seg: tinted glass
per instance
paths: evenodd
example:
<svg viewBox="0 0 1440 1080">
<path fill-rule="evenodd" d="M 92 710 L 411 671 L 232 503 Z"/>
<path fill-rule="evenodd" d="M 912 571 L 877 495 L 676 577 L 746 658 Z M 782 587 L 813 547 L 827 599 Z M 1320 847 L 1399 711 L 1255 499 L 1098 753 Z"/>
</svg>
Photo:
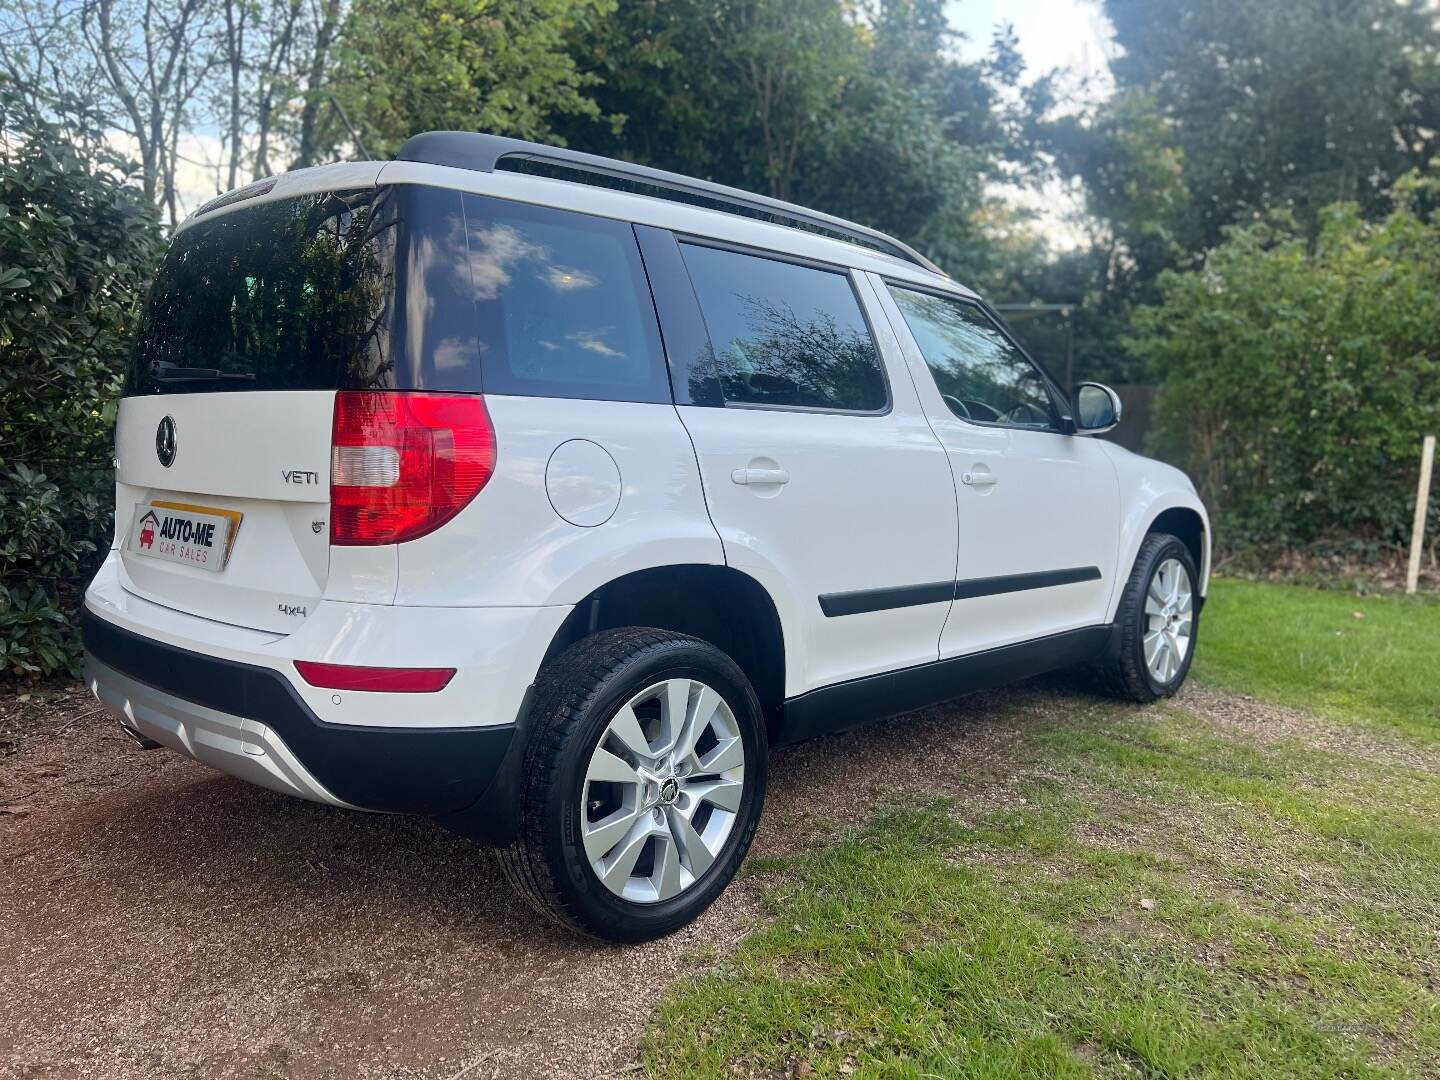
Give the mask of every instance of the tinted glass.
<svg viewBox="0 0 1440 1080">
<path fill-rule="evenodd" d="M 894 286 L 890 289 L 949 409 L 962 419 L 1024 427 L 1051 428 L 1053 410 L 1042 373 L 977 306 L 961 301 Z"/>
<path fill-rule="evenodd" d="M 388 326 L 395 273 L 396 215 L 392 192 L 373 190 L 331 193 L 274 201 L 230 212 L 184 230 L 173 242 L 153 283 L 137 335 L 129 381 L 131 392 L 181 392 L 248 389 L 309 389 L 389 385 L 391 378 Z"/>
<path fill-rule="evenodd" d="M 713 352 L 711 360 L 726 402 L 870 411 L 885 409 L 887 391 L 879 356 L 847 275 L 709 247 L 682 243 L 681 248 L 707 326 Z"/>
<path fill-rule="evenodd" d="M 670 401 L 652 305 L 630 225 L 415 185 L 320 194 L 260 203 L 201 221 L 177 235 L 154 282 L 140 326 L 128 381 L 130 393 L 387 388 Z"/>
<path fill-rule="evenodd" d="M 625 223 L 466 194 L 464 203 L 469 252 L 468 267 L 484 356 L 487 393 L 669 402 L 671 398 L 653 309 L 632 227 Z"/>
</svg>

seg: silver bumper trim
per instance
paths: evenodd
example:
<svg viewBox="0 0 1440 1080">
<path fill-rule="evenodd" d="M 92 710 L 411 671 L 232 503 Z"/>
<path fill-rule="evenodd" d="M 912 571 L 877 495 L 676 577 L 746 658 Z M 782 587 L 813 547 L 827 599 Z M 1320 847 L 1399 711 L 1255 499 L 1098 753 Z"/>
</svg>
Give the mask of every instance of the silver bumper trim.
<svg viewBox="0 0 1440 1080">
<path fill-rule="evenodd" d="M 84 674 L 89 687 L 101 704 L 128 730 L 228 774 L 271 790 L 338 807 L 357 809 L 332 794 L 313 777 L 274 731 L 259 721 L 221 712 L 177 697 L 126 676 L 88 655 Z"/>
</svg>

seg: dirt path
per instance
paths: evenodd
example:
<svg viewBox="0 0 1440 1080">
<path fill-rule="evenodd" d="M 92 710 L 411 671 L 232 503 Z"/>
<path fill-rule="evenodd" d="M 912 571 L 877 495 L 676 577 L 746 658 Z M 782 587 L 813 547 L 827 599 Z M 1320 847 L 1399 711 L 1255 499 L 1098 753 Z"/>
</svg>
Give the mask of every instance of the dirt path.
<svg viewBox="0 0 1440 1080">
<path fill-rule="evenodd" d="M 743 875 L 697 925 L 648 947 L 620 949 L 579 941 L 546 926 L 513 898 L 488 852 L 423 821 L 335 811 L 253 788 L 163 751 L 141 752 L 74 694 L 53 707 L 51 734 L 32 734 L 0 762 L 0 1056 L 0 1077 L 385 1077 L 594 1076 L 624 1068 L 654 1000 L 670 980 L 692 969 L 697 946 L 728 949 L 757 919 L 758 896 Z M 862 820 L 878 799 L 909 789 L 1002 797 L 1022 730 L 1036 719 L 1096 704 L 1065 685 L 1044 684 L 983 696 L 778 753 L 756 853 L 783 851 Z"/>
</svg>

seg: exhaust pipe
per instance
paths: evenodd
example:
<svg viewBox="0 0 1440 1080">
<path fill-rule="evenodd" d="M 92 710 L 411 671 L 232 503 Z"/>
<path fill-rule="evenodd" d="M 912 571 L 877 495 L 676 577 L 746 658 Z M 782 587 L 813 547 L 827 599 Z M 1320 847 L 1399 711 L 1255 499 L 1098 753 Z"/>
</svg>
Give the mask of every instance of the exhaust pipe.
<svg viewBox="0 0 1440 1080">
<path fill-rule="evenodd" d="M 119 725 L 122 731 L 134 741 L 140 749 L 149 751 L 162 748 L 162 744 L 147 737 L 120 721 Z"/>
</svg>

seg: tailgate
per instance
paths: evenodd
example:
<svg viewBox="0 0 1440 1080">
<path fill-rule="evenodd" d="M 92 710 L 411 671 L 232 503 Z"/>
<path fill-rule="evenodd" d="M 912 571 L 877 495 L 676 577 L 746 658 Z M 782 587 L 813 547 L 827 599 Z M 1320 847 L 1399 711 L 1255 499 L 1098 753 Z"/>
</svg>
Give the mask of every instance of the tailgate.
<svg viewBox="0 0 1440 1080">
<path fill-rule="evenodd" d="M 290 632 L 311 614 L 324 591 L 329 567 L 329 472 L 334 390 L 176 394 L 127 398 L 121 401 L 117 424 L 116 532 L 127 589 L 149 600 L 202 617 L 261 630 Z"/>
</svg>

